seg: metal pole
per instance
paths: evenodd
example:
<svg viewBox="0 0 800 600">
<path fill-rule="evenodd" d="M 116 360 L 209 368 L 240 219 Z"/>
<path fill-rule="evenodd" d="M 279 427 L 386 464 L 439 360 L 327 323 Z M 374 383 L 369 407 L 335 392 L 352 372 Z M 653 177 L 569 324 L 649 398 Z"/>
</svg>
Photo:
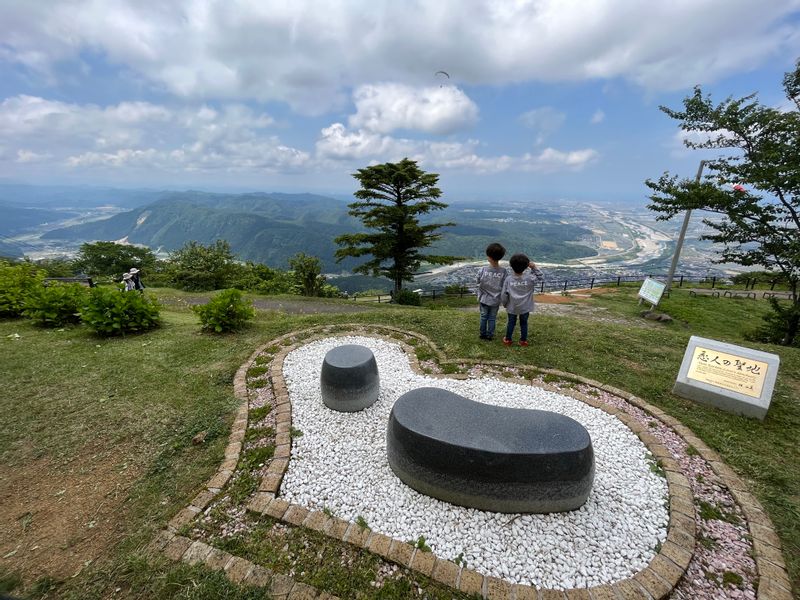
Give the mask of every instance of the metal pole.
<svg viewBox="0 0 800 600">
<path fill-rule="evenodd" d="M 685 236 L 689 223 L 691 215 L 691 210 L 687 210 L 683 222 L 676 245 L 665 287 L 665 292 L 669 292 L 671 288 L 673 278 L 678 262 Z M 695 181 L 699 184 L 704 167 L 707 161 L 701 159 Z"/>
</svg>

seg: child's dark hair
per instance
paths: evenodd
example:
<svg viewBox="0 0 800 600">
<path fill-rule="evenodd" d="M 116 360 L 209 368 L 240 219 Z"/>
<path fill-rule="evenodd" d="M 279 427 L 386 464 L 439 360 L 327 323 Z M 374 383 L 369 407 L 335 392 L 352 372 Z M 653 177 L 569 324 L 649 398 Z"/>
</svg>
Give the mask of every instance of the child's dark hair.
<svg viewBox="0 0 800 600">
<path fill-rule="evenodd" d="M 528 256 L 522 253 L 519 253 L 514 255 L 509 259 L 509 263 L 512 269 L 515 273 L 519 274 L 523 273 L 525 269 L 529 266 L 530 260 Z"/>
<path fill-rule="evenodd" d="M 506 250 L 501 244 L 497 243 L 492 243 L 487 246 L 486 251 L 486 256 L 496 261 L 500 260 L 505 256 Z"/>
</svg>

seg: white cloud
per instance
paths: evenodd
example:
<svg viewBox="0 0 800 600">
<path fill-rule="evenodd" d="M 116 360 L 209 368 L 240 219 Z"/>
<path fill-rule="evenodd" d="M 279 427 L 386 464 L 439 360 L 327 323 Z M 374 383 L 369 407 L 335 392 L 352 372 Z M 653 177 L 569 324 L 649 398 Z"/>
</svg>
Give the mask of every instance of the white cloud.
<svg viewBox="0 0 800 600">
<path fill-rule="evenodd" d="M 123 67 L 159 88 L 190 98 L 280 100 L 302 112 L 317 113 L 342 107 L 349 90 L 376 81 L 394 81 L 415 87 L 435 85 L 434 72 L 444 68 L 461 85 L 510 84 L 533 80 L 547 82 L 621 77 L 652 90 L 675 90 L 750 70 L 776 57 L 800 54 L 800 32 L 789 16 L 800 9 L 800 0 L 701 0 L 674 2 L 642 2 L 635 0 L 594 0 L 590 2 L 445 0 L 407 4 L 390 0 L 263 2 L 256 0 L 184 0 L 176 2 L 72 0 L 61 2 L 7 2 L 0 4 L 3 39 L 0 60 L 22 65 L 51 83 L 64 76 L 65 64 L 93 67 L 86 55 L 103 56 L 111 64 Z"/>
<path fill-rule="evenodd" d="M 450 86 L 416 88 L 402 84 L 384 83 L 382 84 L 361 86 L 354 91 L 353 98 L 357 112 L 349 118 L 349 126 L 386 134 L 398 129 L 416 130 L 436 134 L 448 134 L 469 127 L 478 120 L 478 108 L 460 89 Z"/>
<path fill-rule="evenodd" d="M 593 148 L 566 152 L 547 147 L 537 154 L 526 153 L 520 156 L 482 156 L 478 154 L 480 144 L 476 139 L 463 142 L 437 142 L 396 138 L 362 129 L 350 132 L 342 123 L 336 123 L 323 129 L 316 146 L 318 160 L 325 161 L 358 162 L 368 158 L 374 162 L 395 161 L 409 157 L 422 163 L 428 168 L 488 174 L 511 171 L 550 173 L 560 171 L 579 171 L 599 158 L 599 154 Z"/>
<path fill-rule="evenodd" d="M 683 158 L 694 155 L 698 152 L 713 152 L 718 155 L 718 150 L 699 149 L 690 147 L 686 144 L 696 145 L 705 143 L 712 139 L 734 140 L 736 135 L 732 132 L 727 130 L 718 130 L 711 132 L 692 130 L 679 130 L 672 135 L 667 145 L 670 149 L 670 154 L 675 158 Z M 701 157 L 706 155 L 701 154 Z"/>
<path fill-rule="evenodd" d="M 267 131 L 274 123 L 271 117 L 240 104 L 229 104 L 218 109 L 202 106 L 173 108 L 144 102 L 124 102 L 106 107 L 90 104 L 80 105 L 23 95 L 9 98 L 0 103 L 0 126 L 6 147 L 16 148 L 16 163 L 48 162 L 55 167 L 85 168 L 105 167 L 115 169 L 126 167 L 144 167 L 158 171 L 246 171 L 289 172 L 304 168 L 311 161 L 308 153 L 282 144 L 278 138 Z"/>
<path fill-rule="evenodd" d="M 560 171 L 579 171 L 589 164 L 595 161 L 599 158 L 598 152 L 593 149 L 584 149 L 573 151 L 564 152 L 551 148 L 546 148 L 536 155 L 525 154 L 520 161 L 520 170 L 546 173 Z"/>
<path fill-rule="evenodd" d="M 560 128 L 566 120 L 566 114 L 550 106 L 546 106 L 530 110 L 520 115 L 519 119 L 522 124 L 538 133 L 535 142 L 538 145 L 544 143 L 545 139 Z"/>
<path fill-rule="evenodd" d="M 38 153 L 25 149 L 18 149 L 16 156 L 16 163 L 31 163 L 47 161 L 53 156 L 48 153 Z"/>
<path fill-rule="evenodd" d="M 604 121 L 606 116 L 603 110 L 599 109 L 598 108 L 592 116 L 590 120 L 590 124 L 598 124 Z"/>
<path fill-rule="evenodd" d="M 371 131 L 365 130 L 349 131 L 342 123 L 335 123 L 330 126 L 322 129 L 321 136 L 316 142 L 317 155 L 322 159 L 345 160 L 355 160 L 369 158 L 396 160 L 410 154 L 414 154 L 417 150 L 419 143 L 409 140 L 397 139 Z"/>
</svg>

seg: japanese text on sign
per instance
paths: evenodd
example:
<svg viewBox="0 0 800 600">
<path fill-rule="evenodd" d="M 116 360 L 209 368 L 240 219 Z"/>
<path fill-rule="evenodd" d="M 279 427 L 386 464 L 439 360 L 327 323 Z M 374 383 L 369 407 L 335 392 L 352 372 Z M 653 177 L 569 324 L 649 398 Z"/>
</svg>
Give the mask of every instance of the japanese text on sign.
<svg viewBox="0 0 800 600">
<path fill-rule="evenodd" d="M 690 367 L 687 374 L 688 378 L 756 398 L 760 397 L 768 369 L 767 363 L 697 346 L 694 350 Z"/>
</svg>

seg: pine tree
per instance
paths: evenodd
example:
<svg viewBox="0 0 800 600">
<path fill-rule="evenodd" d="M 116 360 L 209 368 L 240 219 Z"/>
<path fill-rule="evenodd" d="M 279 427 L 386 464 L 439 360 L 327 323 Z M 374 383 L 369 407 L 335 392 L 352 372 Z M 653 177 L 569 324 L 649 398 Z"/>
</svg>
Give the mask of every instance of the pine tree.
<svg viewBox="0 0 800 600">
<path fill-rule="evenodd" d="M 354 272 L 377 276 L 382 275 L 393 281 L 395 296 L 402 288 L 403 282 L 413 281 L 414 275 L 423 261 L 434 264 L 451 264 L 458 257 L 422 254 L 420 250 L 430 246 L 441 237 L 440 229 L 454 223 L 420 224 L 419 217 L 432 211 L 445 209 L 447 205 L 437 200 L 441 195 L 441 191 L 437 186 L 439 174 L 427 173 L 418 168 L 416 161 L 406 158 L 397 163 L 386 163 L 360 169 L 353 175 L 362 187 L 353 194 L 359 201 L 349 204 L 349 214 L 359 218 L 367 229 L 374 232 L 346 234 L 337 237 L 334 242 L 342 247 L 336 251 L 337 262 L 348 257 L 373 256 L 367 262 L 354 268 Z"/>
</svg>

